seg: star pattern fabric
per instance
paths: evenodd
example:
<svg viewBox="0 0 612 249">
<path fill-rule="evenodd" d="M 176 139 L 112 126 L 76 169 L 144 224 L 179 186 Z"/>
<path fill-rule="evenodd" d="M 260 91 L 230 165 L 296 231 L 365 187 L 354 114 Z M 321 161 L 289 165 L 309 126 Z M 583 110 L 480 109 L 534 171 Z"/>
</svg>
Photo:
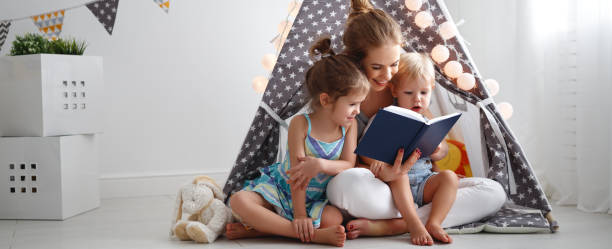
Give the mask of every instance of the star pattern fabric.
<svg viewBox="0 0 612 249">
<path fill-rule="evenodd" d="M 4 21 L 0 22 L 0 52 L 1 50 L 3 45 L 6 40 L 9 30 L 9 28 L 11 24 L 9 21 Z"/>
<path fill-rule="evenodd" d="M 326 36 L 331 37 L 333 50 L 340 53 L 344 48 L 342 41 L 344 26 L 350 10 L 350 0 L 332 0 L 328 1 L 304 0 L 279 55 L 262 100 L 266 104 L 282 119 L 287 119 L 301 108 L 308 100 L 306 90 L 303 85 L 305 73 L 313 63 L 308 53 L 308 48 L 321 37 Z M 485 108 L 496 118 L 492 124 L 485 116 L 485 111 L 481 109 L 481 131 L 483 135 L 489 160 L 488 177 L 501 183 L 507 191 L 511 202 L 523 206 L 540 210 L 545 214 L 551 211 L 550 205 L 542 190 L 532 169 L 516 139 L 499 113 L 495 104 L 489 104 Z M 424 29 L 417 26 L 414 21 L 417 12 L 411 11 L 404 6 L 404 1 L 396 0 L 370 0 L 374 6 L 384 10 L 400 24 L 405 41 L 404 47 L 405 51 L 430 52 L 435 45 L 444 44 L 450 51 L 449 61 L 453 60 L 461 63 L 464 72 L 473 74 L 476 79 L 476 87 L 469 91 L 461 90 L 442 73 L 441 64 L 436 64 L 436 82 L 451 93 L 474 105 L 489 98 L 481 78 L 477 73 L 470 58 L 457 37 L 444 40 L 438 33 L 437 26 L 449 20 L 436 0 L 423 1 L 422 10 L 429 12 L 433 18 L 433 25 Z M 228 196 L 241 189 L 244 181 L 258 176 L 258 169 L 274 162 L 278 148 L 279 124 L 260 107 L 245 139 L 243 145 L 224 187 L 224 191 Z M 510 194 L 509 176 L 511 169 L 517 186 L 517 194 Z M 503 138 L 498 138 L 492 130 L 492 125 L 497 125 L 503 134 Z M 507 156 L 501 143 L 509 150 Z"/>
<path fill-rule="evenodd" d="M 61 10 L 59 11 L 51 12 L 38 15 L 31 17 L 35 24 L 38 28 L 41 33 L 50 40 L 57 40 L 62 30 L 63 22 L 64 18 L 65 10 Z"/>
<path fill-rule="evenodd" d="M 504 207 L 494 215 L 477 222 L 448 228 L 444 230 L 451 234 L 458 234 L 477 233 L 482 231 L 496 233 L 525 233 L 549 231 L 551 226 L 548 221 L 539 210 L 527 210 L 519 208 Z"/>
<path fill-rule="evenodd" d="M 119 0 L 103 0 L 87 4 L 86 6 L 104 27 L 107 32 L 112 35 L 118 8 Z"/>
</svg>

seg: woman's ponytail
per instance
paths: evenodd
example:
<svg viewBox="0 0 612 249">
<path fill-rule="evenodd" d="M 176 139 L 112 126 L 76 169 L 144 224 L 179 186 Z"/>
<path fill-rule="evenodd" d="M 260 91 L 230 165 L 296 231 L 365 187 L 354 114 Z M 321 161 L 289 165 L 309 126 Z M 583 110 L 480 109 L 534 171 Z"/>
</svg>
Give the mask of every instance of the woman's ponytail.
<svg viewBox="0 0 612 249">
<path fill-rule="evenodd" d="M 370 0 L 351 0 L 351 10 L 349 15 L 349 19 L 355 16 L 363 13 L 367 13 L 374 9 L 373 5 L 368 1 Z"/>
<path fill-rule="evenodd" d="M 331 39 L 328 37 L 323 37 L 318 40 L 315 44 L 310 47 L 309 52 L 311 58 L 319 57 L 325 57 L 331 55 L 336 55 L 336 54 L 331 47 Z"/>
</svg>

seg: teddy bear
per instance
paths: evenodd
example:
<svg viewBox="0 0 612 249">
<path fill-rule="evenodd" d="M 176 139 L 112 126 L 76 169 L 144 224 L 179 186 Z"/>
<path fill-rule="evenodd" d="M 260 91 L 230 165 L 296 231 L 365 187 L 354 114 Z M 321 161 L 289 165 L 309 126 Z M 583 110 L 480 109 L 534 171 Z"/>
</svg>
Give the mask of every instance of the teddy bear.
<svg viewBox="0 0 612 249">
<path fill-rule="evenodd" d="M 226 224 L 232 221 L 232 214 L 230 209 L 223 203 L 225 196 L 213 179 L 207 176 L 197 176 L 192 182 L 181 187 L 177 195 L 173 218 L 171 227 L 170 236 L 174 236 L 181 240 L 192 240 L 201 243 L 212 243 L 217 237 L 223 233 Z"/>
</svg>

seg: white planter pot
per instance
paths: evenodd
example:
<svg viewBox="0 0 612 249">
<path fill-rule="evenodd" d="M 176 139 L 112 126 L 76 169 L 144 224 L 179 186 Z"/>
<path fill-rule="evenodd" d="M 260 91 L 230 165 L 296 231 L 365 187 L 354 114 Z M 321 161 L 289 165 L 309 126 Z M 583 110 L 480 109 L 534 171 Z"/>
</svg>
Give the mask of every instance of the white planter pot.
<svg viewBox="0 0 612 249">
<path fill-rule="evenodd" d="M 33 55 L 0 57 L 0 136 L 54 136 L 98 133 L 103 131 L 102 124 L 103 68 L 102 57 L 42 54 Z"/>
<path fill-rule="evenodd" d="M 22 137 L 0 138 L 0 219 L 45 219 L 62 220 L 80 213 L 99 207 L 100 204 L 97 149 L 95 135 L 77 135 L 73 136 L 45 137 Z"/>
</svg>

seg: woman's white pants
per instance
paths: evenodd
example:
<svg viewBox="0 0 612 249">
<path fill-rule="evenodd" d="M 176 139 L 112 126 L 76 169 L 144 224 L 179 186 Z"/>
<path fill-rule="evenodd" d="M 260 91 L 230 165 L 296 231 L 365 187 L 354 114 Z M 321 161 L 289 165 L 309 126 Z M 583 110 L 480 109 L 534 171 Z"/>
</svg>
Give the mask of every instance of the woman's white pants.
<svg viewBox="0 0 612 249">
<path fill-rule="evenodd" d="M 327 197 L 333 205 L 353 216 L 359 218 L 365 218 L 374 220 L 400 218 L 401 215 L 395 206 L 391 191 L 388 185 L 375 177 L 370 170 L 363 168 L 353 168 L 344 171 L 337 175 L 327 184 Z M 502 207 L 506 200 L 506 194 L 501 185 L 497 182 L 490 179 L 477 177 L 460 178 L 456 199 L 453 205 L 442 224 L 444 228 L 475 222 L 496 212 Z M 417 213 L 422 223 L 426 223 L 431 211 L 431 202 L 417 209 Z"/>
</svg>

